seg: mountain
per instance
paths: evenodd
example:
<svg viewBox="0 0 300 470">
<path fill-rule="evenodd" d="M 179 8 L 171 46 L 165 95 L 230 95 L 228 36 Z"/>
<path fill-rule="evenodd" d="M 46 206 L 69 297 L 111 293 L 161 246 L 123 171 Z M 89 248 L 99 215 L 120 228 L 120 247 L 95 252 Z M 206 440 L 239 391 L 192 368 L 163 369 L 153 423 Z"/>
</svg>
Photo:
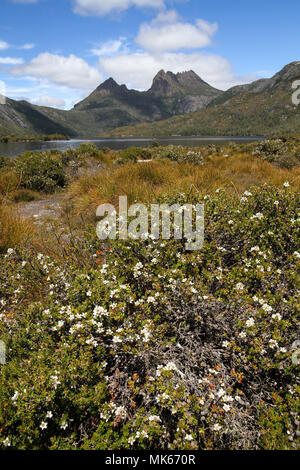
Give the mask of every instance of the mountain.
<svg viewBox="0 0 300 470">
<path fill-rule="evenodd" d="M 160 71 L 154 79 L 150 90 L 143 92 L 128 89 L 125 85 L 119 85 L 111 77 L 103 83 L 85 99 L 74 106 L 73 110 L 67 111 L 34 105 L 24 101 L 15 101 L 8 98 L 6 105 L 0 105 L 0 135 L 11 134 L 22 135 L 48 133 L 60 133 L 69 135 L 70 137 L 79 136 L 91 137 L 120 126 L 129 125 L 136 125 L 143 122 L 151 122 L 203 108 L 212 100 L 220 96 L 222 92 L 212 87 L 206 83 L 192 71 L 175 74 L 168 72 Z"/>
<path fill-rule="evenodd" d="M 292 101 L 293 90 L 292 86 L 295 81 L 300 80 L 300 61 L 289 64 L 271 78 L 258 80 L 253 83 L 234 87 L 220 94 L 209 102 L 205 108 L 197 111 L 154 123 L 144 124 L 133 127 L 127 127 L 114 130 L 106 135 L 112 137 L 122 136 L 153 137 L 160 137 L 174 135 L 191 136 L 195 135 L 210 136 L 222 135 L 241 136 L 256 136 L 263 135 L 270 136 L 284 133 L 289 134 L 300 134 L 300 105 L 296 106 Z"/>
<path fill-rule="evenodd" d="M 34 105 L 27 102 L 8 99 L 6 105 L 0 105 L 0 135 L 14 134 L 19 135 L 33 135 L 59 133 L 73 137 L 93 137 L 99 135 L 107 137 L 121 137 L 126 136 L 149 137 L 177 135 L 191 136 L 196 135 L 241 135 L 245 136 L 258 135 L 270 135 L 284 133 L 300 133 L 300 106 L 295 106 L 292 101 L 292 83 L 300 78 L 300 62 L 292 62 L 271 78 L 258 80 L 250 84 L 236 86 L 224 92 L 214 88 L 204 81 L 193 71 L 184 72 L 175 74 L 161 70 L 154 78 L 150 89 L 143 92 L 129 89 L 124 85 L 119 85 L 111 77 L 94 90 L 91 94 L 68 111 Z"/>
</svg>

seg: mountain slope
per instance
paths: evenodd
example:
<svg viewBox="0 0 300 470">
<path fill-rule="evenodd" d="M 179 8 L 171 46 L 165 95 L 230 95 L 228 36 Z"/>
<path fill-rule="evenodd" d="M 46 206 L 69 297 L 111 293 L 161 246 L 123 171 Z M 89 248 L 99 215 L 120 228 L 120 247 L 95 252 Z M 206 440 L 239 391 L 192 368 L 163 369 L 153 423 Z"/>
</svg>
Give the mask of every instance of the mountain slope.
<svg viewBox="0 0 300 470">
<path fill-rule="evenodd" d="M 34 135 L 58 133 L 74 137 L 93 137 L 97 135 L 108 137 L 122 137 L 127 136 L 148 137 L 178 135 L 190 136 L 195 135 L 271 135 L 281 133 L 300 133 L 300 106 L 295 106 L 292 102 L 292 83 L 300 78 L 300 62 L 293 62 L 269 79 L 262 79 L 247 85 L 236 86 L 224 92 L 213 88 L 192 71 L 175 74 L 161 70 L 154 78 L 151 88 L 145 92 L 130 90 L 124 85 L 119 85 L 111 78 L 107 80 L 71 110 L 67 111 L 33 105 L 25 101 L 16 101 L 8 99 L 6 105 L 0 105 L 0 135 L 12 134 L 19 135 Z"/>
<path fill-rule="evenodd" d="M 222 92 L 212 87 L 203 81 L 192 71 L 175 75 L 170 72 L 161 71 L 155 76 L 151 89 L 145 92 L 130 90 L 124 85 L 119 85 L 111 78 L 105 81 L 85 99 L 76 105 L 69 111 L 60 110 L 33 105 L 24 101 L 20 102 L 8 99 L 6 105 L 0 105 L 0 134 L 14 134 L 19 135 L 49 133 L 62 133 L 71 136 L 81 136 L 92 137 L 104 131 L 110 130 L 123 125 L 134 125 L 144 122 L 150 122 L 168 118 L 175 115 L 181 114 L 205 107 L 211 100 L 219 96 Z M 167 82 L 165 92 L 162 84 Z"/>
<path fill-rule="evenodd" d="M 300 133 L 300 106 L 295 106 L 292 101 L 292 83 L 300 78 L 300 62 L 293 62 L 285 67 L 270 79 L 259 80 L 251 84 L 234 87 L 220 95 L 209 103 L 207 107 L 198 111 L 151 124 L 144 124 L 134 127 L 127 127 L 115 130 L 106 135 L 113 137 L 123 136 L 152 137 L 158 137 L 174 135 L 190 136 L 195 135 L 242 135 L 246 136 L 261 135 L 272 135 L 280 133 Z"/>
</svg>

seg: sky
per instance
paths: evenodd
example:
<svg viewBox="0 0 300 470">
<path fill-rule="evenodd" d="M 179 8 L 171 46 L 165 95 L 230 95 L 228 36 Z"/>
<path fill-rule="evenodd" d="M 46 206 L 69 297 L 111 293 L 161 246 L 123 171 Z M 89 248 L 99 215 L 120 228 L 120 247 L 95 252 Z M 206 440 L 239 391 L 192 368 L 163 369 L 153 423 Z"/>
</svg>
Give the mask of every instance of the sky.
<svg viewBox="0 0 300 470">
<path fill-rule="evenodd" d="M 124 83 L 130 88 L 145 90 L 150 88 L 153 78 L 160 69 L 176 72 L 193 70 L 204 80 L 217 88 L 225 90 L 238 84 L 248 83 L 260 78 L 272 76 L 288 63 L 299 60 L 300 28 L 300 0 L 275 1 L 271 0 L 212 0 L 208 1 L 196 0 L 0 0 L 0 93 L 17 100 L 23 99 L 39 105 L 68 109 L 84 98 L 111 75 L 120 84 Z"/>
</svg>

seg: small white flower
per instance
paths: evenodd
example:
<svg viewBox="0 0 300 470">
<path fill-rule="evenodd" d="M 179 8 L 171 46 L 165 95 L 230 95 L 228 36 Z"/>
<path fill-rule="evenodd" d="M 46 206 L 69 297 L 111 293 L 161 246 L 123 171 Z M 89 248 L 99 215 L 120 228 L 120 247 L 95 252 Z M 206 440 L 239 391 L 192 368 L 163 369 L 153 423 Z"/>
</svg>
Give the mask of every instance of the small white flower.
<svg viewBox="0 0 300 470">
<path fill-rule="evenodd" d="M 262 308 L 265 312 L 269 312 L 268 313 L 272 311 L 273 309 L 271 306 L 266 303 L 265 302 L 262 306 Z"/>
<path fill-rule="evenodd" d="M 289 182 L 284 182 L 283 186 L 286 188 L 290 187 L 290 186 Z"/>
<path fill-rule="evenodd" d="M 6 447 L 10 447 L 11 446 L 11 442 L 9 438 L 5 438 L 7 439 L 3 440 L 3 445 Z"/>
<path fill-rule="evenodd" d="M 192 441 L 194 439 L 192 435 L 189 434 L 185 436 L 185 440 L 188 441 Z"/>
<path fill-rule="evenodd" d="M 155 415 L 150 415 L 152 416 L 148 416 L 150 417 L 148 418 L 150 422 L 161 422 L 161 420 L 159 416 Z"/>
<path fill-rule="evenodd" d="M 42 430 L 47 429 L 47 425 L 48 426 L 46 422 L 42 422 L 40 425 L 40 427 Z"/>
<path fill-rule="evenodd" d="M 276 341 L 272 339 L 269 341 L 269 347 L 272 349 L 276 349 L 274 348 L 278 347 L 278 345 L 277 341 Z"/>
<path fill-rule="evenodd" d="M 17 390 L 12 398 L 13 403 L 14 402 L 18 399 L 19 393 Z"/>
<path fill-rule="evenodd" d="M 69 425 L 65 422 L 63 422 L 60 427 L 61 429 L 65 430 L 68 426 Z"/>
<path fill-rule="evenodd" d="M 254 326 L 255 322 L 253 318 L 252 317 L 248 319 L 246 323 L 247 328 L 249 328 L 253 326 Z"/>
<path fill-rule="evenodd" d="M 229 412 L 231 408 L 229 405 L 225 404 L 223 407 L 223 408 L 225 412 Z"/>
<path fill-rule="evenodd" d="M 221 430 L 221 426 L 219 424 L 215 424 L 213 427 L 213 430 L 216 431 L 220 431 Z"/>
<path fill-rule="evenodd" d="M 278 312 L 277 314 L 273 314 L 272 317 L 273 320 L 278 320 L 279 322 L 282 318 L 282 317 Z"/>
<path fill-rule="evenodd" d="M 52 418 L 53 417 L 53 413 L 50 411 L 48 411 L 46 415 L 46 418 Z"/>
<path fill-rule="evenodd" d="M 240 291 L 244 290 L 245 287 L 243 283 L 238 283 L 237 285 L 236 283 L 235 289 Z"/>
</svg>

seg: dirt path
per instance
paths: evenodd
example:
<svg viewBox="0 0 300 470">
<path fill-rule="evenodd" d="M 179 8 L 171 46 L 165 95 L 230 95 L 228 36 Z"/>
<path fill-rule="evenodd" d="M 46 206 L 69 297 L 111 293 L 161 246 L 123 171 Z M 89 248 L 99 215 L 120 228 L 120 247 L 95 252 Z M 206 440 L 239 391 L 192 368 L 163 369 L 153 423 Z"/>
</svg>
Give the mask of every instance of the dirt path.
<svg viewBox="0 0 300 470">
<path fill-rule="evenodd" d="M 21 216 L 25 218 L 31 218 L 35 219 L 35 224 L 40 226 L 43 222 L 42 218 L 43 219 L 58 219 L 60 215 L 61 211 L 61 203 L 64 196 L 53 196 L 55 197 L 19 204 L 18 211 Z"/>
</svg>

